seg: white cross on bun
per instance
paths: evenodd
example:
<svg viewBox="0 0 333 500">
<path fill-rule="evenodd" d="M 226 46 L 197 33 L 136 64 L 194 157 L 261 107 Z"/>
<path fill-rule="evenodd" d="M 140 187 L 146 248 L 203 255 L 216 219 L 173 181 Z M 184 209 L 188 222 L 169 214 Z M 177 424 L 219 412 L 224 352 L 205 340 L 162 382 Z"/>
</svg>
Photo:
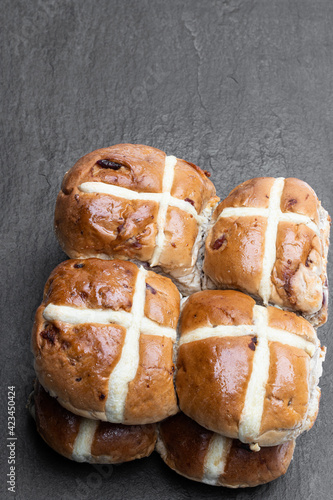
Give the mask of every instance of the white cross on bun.
<svg viewBox="0 0 333 500">
<path fill-rule="evenodd" d="M 45 286 L 43 303 L 37 310 L 32 337 L 32 346 L 35 357 L 35 368 L 39 381 L 51 395 L 57 397 L 60 404 L 78 415 L 117 423 L 140 424 L 156 422 L 177 412 L 176 397 L 173 382 L 173 345 L 176 339 L 176 328 L 179 315 L 180 295 L 176 287 L 169 279 L 125 261 L 104 261 L 100 259 L 66 260 L 52 272 Z"/>
<path fill-rule="evenodd" d="M 174 277 L 188 290 L 200 290 L 200 272 L 196 267 L 199 249 L 202 245 L 204 233 L 210 216 L 218 201 L 213 183 L 207 178 L 207 174 L 195 165 L 172 156 L 167 156 L 163 151 L 144 145 L 122 144 L 97 150 L 84 156 L 66 173 L 57 200 L 55 212 L 55 227 L 57 236 L 62 247 L 69 257 L 74 258 L 98 257 L 107 259 L 114 258 L 128 259 L 148 262 L 151 267 L 157 266 Z"/>
<path fill-rule="evenodd" d="M 135 425 L 131 426 L 88 419 L 74 414 L 64 408 L 44 390 L 37 380 L 29 402 L 30 411 L 36 422 L 37 430 L 46 443 L 58 453 L 74 461 L 104 464 L 117 464 L 149 456 L 155 448 L 157 433 L 157 424 Z"/>
<path fill-rule="evenodd" d="M 320 395 L 318 384 L 325 352 L 320 346 L 315 330 L 305 319 L 293 313 L 273 307 L 258 306 L 252 298 L 240 292 L 229 290 L 219 291 L 211 290 L 195 293 L 186 302 L 180 318 L 180 336 L 177 363 L 176 387 L 181 410 L 205 428 L 231 438 L 236 438 L 257 450 L 260 446 L 274 446 L 293 439 L 312 426 L 317 415 Z"/>
<path fill-rule="evenodd" d="M 299 312 L 305 316 L 316 326 L 325 323 L 327 316 L 328 290 L 326 273 L 330 218 L 321 205 L 313 189 L 300 179 L 267 177 L 251 179 L 237 186 L 216 209 L 213 215 L 213 226 L 206 239 L 204 271 L 218 288 L 232 288 L 241 290 L 262 300 L 265 305 L 270 303 Z"/>
<path fill-rule="evenodd" d="M 276 479 L 286 473 L 292 458 L 295 444 L 292 440 L 278 446 L 261 448 L 257 453 L 253 451 L 246 445 L 235 439 L 231 439 L 215 433 L 204 428 L 182 413 L 168 418 L 160 424 L 156 448 L 167 465 L 178 473 L 190 479 L 216 486 L 224 486 L 232 488 L 245 487 L 253 487 Z"/>
</svg>

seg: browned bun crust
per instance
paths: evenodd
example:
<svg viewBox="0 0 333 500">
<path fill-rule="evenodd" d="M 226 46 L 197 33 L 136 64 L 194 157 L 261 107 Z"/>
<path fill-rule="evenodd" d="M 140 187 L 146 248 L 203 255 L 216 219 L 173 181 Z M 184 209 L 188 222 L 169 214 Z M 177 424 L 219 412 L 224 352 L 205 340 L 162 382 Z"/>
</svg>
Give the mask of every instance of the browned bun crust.
<svg viewBox="0 0 333 500">
<path fill-rule="evenodd" d="M 90 463 L 106 463 L 115 464 L 149 456 L 154 449 L 156 440 L 156 425 L 152 424 L 132 426 L 102 422 L 96 422 L 96 426 L 90 439 L 90 443 L 85 453 L 77 453 L 75 445 L 82 423 L 87 420 L 68 411 L 59 404 L 56 399 L 50 396 L 37 381 L 35 387 L 31 409 L 36 422 L 37 430 L 46 443 L 58 453 L 72 460 L 79 461 L 86 461 Z"/>
<path fill-rule="evenodd" d="M 209 473 L 210 468 L 208 459 L 209 445 L 216 434 L 204 428 L 183 414 L 183 412 L 167 419 L 160 424 L 157 449 L 167 465 L 178 473 L 190 479 L 211 484 L 235 488 L 240 487 L 253 487 L 276 479 L 286 473 L 292 458 L 295 444 L 293 440 L 278 446 L 262 448 L 259 452 L 250 451 L 249 445 L 245 445 L 238 440 L 224 439 L 224 471 L 221 475 Z"/>
<path fill-rule="evenodd" d="M 236 187 L 216 209 L 213 216 L 214 224 L 210 231 L 206 240 L 204 271 L 219 288 L 231 288 L 241 290 L 270 303 L 304 314 L 316 327 L 327 320 L 327 277 L 326 273 L 330 218 L 321 205 L 313 189 L 303 181 L 293 178 L 282 179 L 281 192 L 277 200 L 279 214 L 276 236 L 266 236 L 269 202 L 274 199 L 273 188 L 275 178 L 257 178 L 248 180 Z M 272 268 L 267 276 L 269 289 L 266 295 L 263 291 L 261 282 L 264 268 L 264 255 L 266 246 L 270 248 L 269 255 L 276 251 Z M 230 209 L 237 210 L 232 215 Z"/>
<path fill-rule="evenodd" d="M 163 193 L 163 178 L 166 154 L 158 149 L 138 144 L 121 144 L 94 151 L 84 156 L 66 173 L 57 200 L 55 211 L 55 228 L 60 244 L 70 258 L 85 258 L 92 257 L 134 259 L 150 263 L 153 257 L 158 231 L 158 222 L 159 200 L 128 200 L 121 195 L 85 192 L 79 187 L 86 182 L 100 183 L 127 189 L 131 193 Z M 178 277 L 189 274 L 195 265 L 199 233 L 199 225 L 193 214 L 170 205 L 166 213 L 163 248 L 158 260 L 152 265 L 158 265 L 168 272 L 175 272 Z M 174 168 L 174 177 L 170 192 L 171 196 L 186 202 L 186 206 L 200 215 L 207 207 L 211 207 L 217 203 L 215 187 L 199 167 L 178 158 Z M 109 169 L 102 165 L 101 161 L 111 162 Z"/>
<path fill-rule="evenodd" d="M 139 270 L 135 264 L 127 261 L 106 261 L 98 259 L 66 260 L 53 271 L 45 286 L 43 303 L 37 310 L 32 337 L 32 347 L 35 357 L 35 369 L 41 384 L 69 410 L 84 417 L 135 425 L 155 422 L 177 412 L 177 404 L 173 381 L 173 338 L 166 335 L 175 333 L 179 314 L 180 293 L 170 279 L 145 270 L 142 292 L 136 299 L 144 301 L 144 320 L 149 320 L 148 327 L 138 325 L 137 344 L 130 343 L 124 353 L 125 340 L 131 327 L 119 323 L 118 319 L 103 325 L 96 314 L 109 313 L 124 314 L 126 321 L 137 321 L 131 313 Z M 109 393 L 109 379 L 121 360 L 128 360 L 126 353 L 132 352 L 137 362 L 137 369 L 122 392 L 126 391 L 122 416 L 106 412 Z M 72 323 L 64 317 L 62 312 L 50 319 L 46 314 L 50 307 L 66 306 L 76 313 L 87 312 L 94 315 L 91 319 Z M 127 370 L 126 366 L 115 380 L 116 385 Z M 129 369 L 135 365 L 131 360 Z"/>
<path fill-rule="evenodd" d="M 180 409 L 191 418 L 206 428 L 230 438 L 236 438 L 247 443 L 257 443 L 261 446 L 274 446 L 293 439 L 313 424 L 317 413 L 320 393 L 318 384 L 324 352 L 320 349 L 315 330 L 305 319 L 291 312 L 271 307 L 257 306 L 252 298 L 237 291 L 225 290 L 211 290 L 193 294 L 186 302 L 180 318 L 180 337 L 177 364 L 176 385 Z M 258 315 L 263 315 L 263 325 L 259 329 Z M 252 403 L 244 403 L 252 392 Z"/>
</svg>

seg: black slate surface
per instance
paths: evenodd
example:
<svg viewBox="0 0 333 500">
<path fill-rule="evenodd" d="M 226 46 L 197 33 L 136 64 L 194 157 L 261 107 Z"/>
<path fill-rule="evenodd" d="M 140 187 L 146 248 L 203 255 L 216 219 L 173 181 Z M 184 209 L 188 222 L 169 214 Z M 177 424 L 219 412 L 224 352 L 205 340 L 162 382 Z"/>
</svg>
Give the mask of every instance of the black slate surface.
<svg viewBox="0 0 333 500">
<path fill-rule="evenodd" d="M 210 171 L 222 198 L 238 183 L 250 177 L 263 175 L 300 177 L 311 184 L 327 209 L 332 213 L 333 107 L 333 2 L 329 0 L 305 0 L 155 1 L 3 0 L 1 4 L 2 70 L 2 162 L 1 205 L 2 224 L 1 247 L 1 309 L 2 313 L 1 354 L 1 498 L 34 499 L 217 499 L 324 500 L 332 498 L 333 441 L 332 426 L 333 347 L 331 321 L 319 330 L 320 339 L 329 348 L 321 381 L 322 398 L 319 416 L 313 429 L 298 439 L 294 459 L 286 476 L 268 485 L 237 491 L 201 485 L 182 478 L 168 469 L 156 455 L 133 463 L 96 470 L 93 466 L 73 463 L 51 452 L 37 435 L 24 405 L 34 378 L 30 348 L 30 334 L 35 310 L 41 300 L 44 283 L 51 270 L 65 258 L 55 239 L 52 226 L 54 202 L 64 173 L 82 155 L 94 149 L 121 142 L 146 143 L 193 162 Z M 7 491 L 7 386 L 16 385 L 16 494 Z"/>
</svg>

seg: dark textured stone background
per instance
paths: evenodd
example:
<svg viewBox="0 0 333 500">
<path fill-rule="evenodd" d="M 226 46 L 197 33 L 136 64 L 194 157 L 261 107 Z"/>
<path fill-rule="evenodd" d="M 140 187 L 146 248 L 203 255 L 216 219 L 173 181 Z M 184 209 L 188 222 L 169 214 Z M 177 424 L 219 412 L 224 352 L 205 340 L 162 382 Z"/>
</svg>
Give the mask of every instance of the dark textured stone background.
<svg viewBox="0 0 333 500">
<path fill-rule="evenodd" d="M 36 499 L 203 499 L 218 499 L 325 500 L 332 498 L 333 441 L 332 422 L 333 345 L 329 323 L 318 332 L 322 341 L 329 348 L 321 381 L 322 398 L 319 416 L 314 428 L 299 439 L 294 458 L 286 477 L 261 487 L 237 491 L 206 486 L 181 478 L 166 467 L 157 455 L 132 463 L 114 467 L 111 477 L 105 478 L 91 466 L 73 463 L 53 453 L 37 435 L 24 406 L 34 378 L 29 344 L 34 312 L 41 300 L 44 282 L 54 266 L 65 258 L 54 237 L 52 226 L 54 202 L 64 173 L 81 156 L 94 149 L 121 142 L 146 143 L 193 162 L 210 171 L 222 198 L 239 182 L 251 177 L 264 175 L 300 177 L 311 184 L 328 210 L 332 213 L 333 107 L 333 1 L 327 0 L 136 1 L 3 0 L 1 28 L 4 50 L 1 75 L 3 98 L 2 122 L 3 142 L 1 167 L 4 177 L 1 196 L 2 213 L 1 266 L 2 277 L 1 394 L 1 498 Z M 17 385 L 17 495 L 6 493 L 6 389 L 8 385 Z"/>
</svg>

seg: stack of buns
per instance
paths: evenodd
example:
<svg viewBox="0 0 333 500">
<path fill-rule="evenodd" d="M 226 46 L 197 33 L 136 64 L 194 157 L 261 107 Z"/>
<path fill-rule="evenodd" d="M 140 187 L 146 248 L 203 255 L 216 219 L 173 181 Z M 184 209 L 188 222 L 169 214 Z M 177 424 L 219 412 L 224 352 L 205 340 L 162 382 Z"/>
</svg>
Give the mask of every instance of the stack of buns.
<svg viewBox="0 0 333 500">
<path fill-rule="evenodd" d="M 43 301 L 36 313 L 32 341 L 37 379 L 30 405 L 40 435 L 54 450 L 72 460 L 94 463 L 119 463 L 148 456 L 155 448 L 167 465 L 183 476 L 212 485 L 243 487 L 267 483 L 285 473 L 292 458 L 296 438 L 314 424 L 319 409 L 320 391 L 318 385 L 325 353 L 315 330 L 327 320 L 328 289 L 326 272 L 330 219 L 310 187 L 298 179 L 260 178 L 247 181 L 236 187 L 221 204 L 208 174 L 195 165 L 148 146 L 123 144 L 93 152 L 80 159 L 65 176 L 56 204 L 55 227 L 60 244 L 70 258 L 52 272 L 45 286 Z"/>
</svg>

